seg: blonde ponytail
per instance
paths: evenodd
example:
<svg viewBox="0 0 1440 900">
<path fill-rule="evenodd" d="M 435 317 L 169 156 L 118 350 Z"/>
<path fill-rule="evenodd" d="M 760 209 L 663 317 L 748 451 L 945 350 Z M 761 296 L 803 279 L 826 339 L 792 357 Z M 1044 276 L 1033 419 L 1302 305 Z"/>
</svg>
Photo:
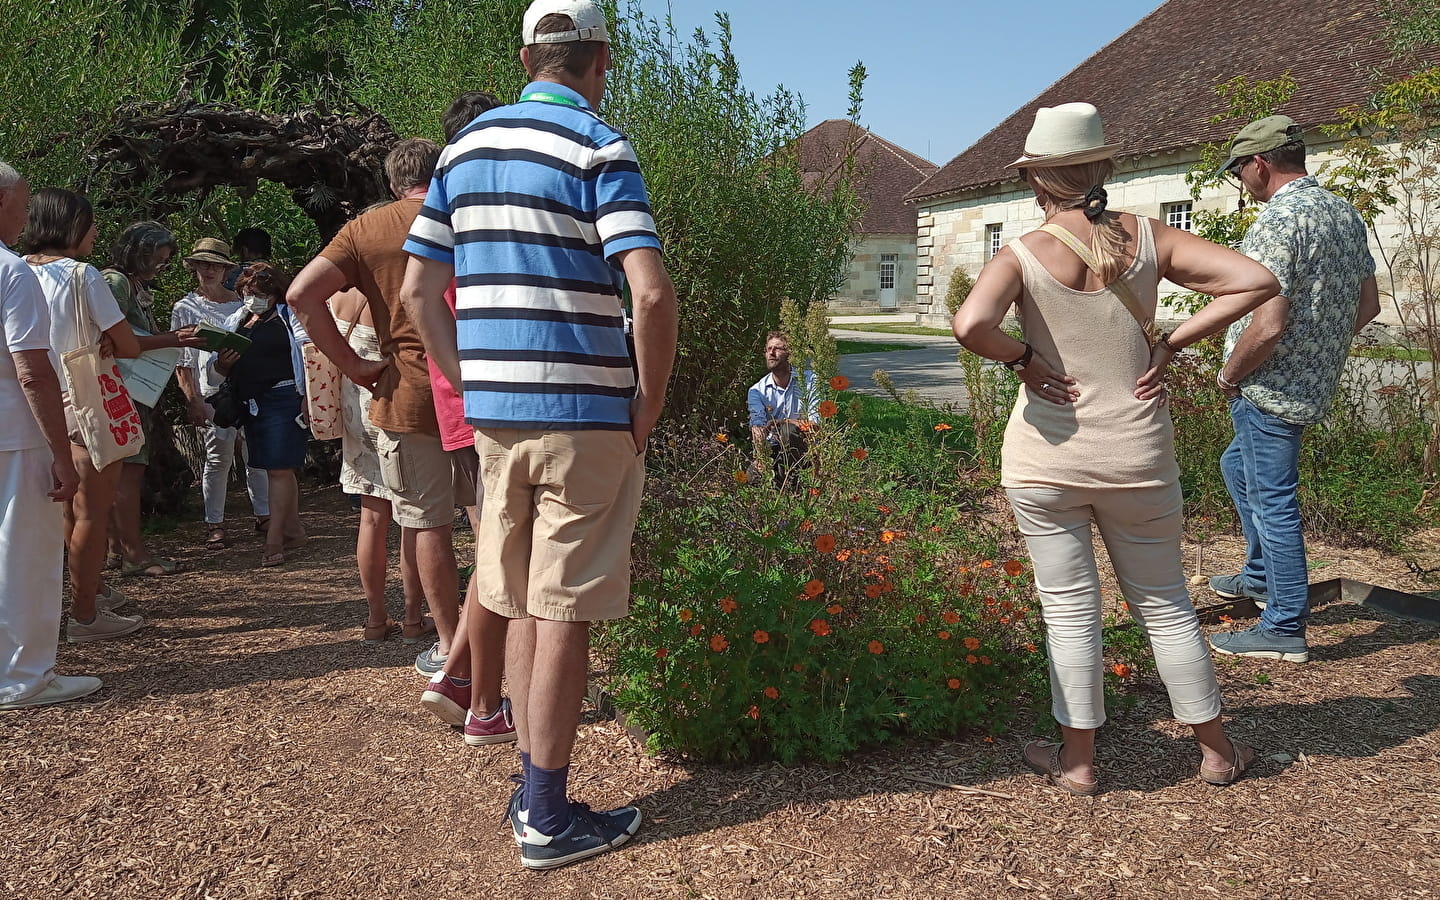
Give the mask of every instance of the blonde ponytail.
<svg viewBox="0 0 1440 900">
<path fill-rule="evenodd" d="M 1100 264 L 1099 275 L 1103 284 L 1108 285 L 1120 277 L 1129 266 L 1126 251 L 1131 239 L 1121 224 L 1119 215 L 1107 210 L 1108 198 L 1103 186 L 1113 171 L 1112 162 L 1107 159 L 1089 163 L 1067 166 L 1027 168 L 1026 173 L 1029 181 L 1042 200 L 1047 213 L 1071 209 L 1082 209 L 1091 225 L 1091 247 Z"/>
</svg>

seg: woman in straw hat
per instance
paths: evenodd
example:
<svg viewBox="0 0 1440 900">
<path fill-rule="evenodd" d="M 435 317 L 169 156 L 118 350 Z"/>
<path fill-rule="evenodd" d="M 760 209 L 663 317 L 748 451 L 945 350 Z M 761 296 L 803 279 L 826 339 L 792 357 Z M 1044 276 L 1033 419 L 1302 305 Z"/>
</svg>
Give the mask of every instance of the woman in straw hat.
<svg viewBox="0 0 1440 900">
<path fill-rule="evenodd" d="M 1106 183 L 1116 146 L 1105 143 L 1100 115 L 1088 102 L 1039 109 L 1021 157 L 1010 166 L 1021 171 L 1044 214 L 1043 227 L 1012 241 L 986 264 L 953 323 L 954 335 L 968 350 L 1011 367 L 1023 384 L 1003 438 L 1002 480 L 1032 561 L 1046 626 L 1055 717 L 1064 736 L 1061 744 L 1033 742 L 1024 748 L 1025 763 L 1071 794 L 1094 795 L 1099 789 L 1094 764 L 1095 732 L 1104 721 L 1101 588 L 1091 541 L 1091 520 L 1098 524 L 1129 609 L 1147 633 L 1176 718 L 1192 727 L 1202 750 L 1199 776 L 1212 784 L 1229 784 L 1253 762 L 1255 751 L 1225 737 L 1215 671 L 1186 587 L 1181 559 L 1182 501 L 1163 378 L 1173 354 L 1236 320 L 1274 295 L 1279 285 L 1266 268 L 1231 250 L 1150 219 L 1107 209 Z M 1215 298 L 1168 335 L 1153 336 L 1152 325 L 1162 278 Z M 1011 338 L 1000 327 L 1010 307 L 1017 306 L 1024 339 Z"/>
<path fill-rule="evenodd" d="M 177 367 L 177 379 L 186 398 L 190 423 L 199 430 L 205 453 L 202 482 L 202 490 L 207 528 L 206 544 L 212 550 L 226 546 L 225 517 L 226 488 L 237 450 L 242 448 L 247 462 L 250 455 L 240 428 L 216 426 L 213 421 L 213 411 L 204 399 L 219 390 L 224 379 L 215 368 L 217 353 L 187 347 Z M 195 276 L 197 286 L 176 303 L 171 313 L 171 325 L 178 328 L 203 323 L 221 327 L 242 309 L 241 297 L 224 285 L 227 275 L 234 267 L 228 243 L 214 238 L 201 238 L 183 261 Z M 264 470 L 247 465 L 247 487 L 256 522 L 256 530 L 265 530 L 269 520 L 269 500 L 268 477 Z"/>
</svg>

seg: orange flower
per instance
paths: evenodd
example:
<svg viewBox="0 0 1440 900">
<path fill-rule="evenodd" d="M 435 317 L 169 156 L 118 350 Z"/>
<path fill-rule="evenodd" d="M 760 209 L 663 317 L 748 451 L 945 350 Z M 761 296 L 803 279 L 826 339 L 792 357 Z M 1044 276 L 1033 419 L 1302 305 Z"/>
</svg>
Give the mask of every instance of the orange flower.
<svg viewBox="0 0 1440 900">
<path fill-rule="evenodd" d="M 819 405 L 818 411 L 820 416 L 827 419 L 835 416 L 838 412 L 838 406 L 834 401 L 826 400 Z"/>
<path fill-rule="evenodd" d="M 811 487 L 813 488 L 808 489 L 808 493 L 810 497 L 820 497 L 820 489 Z"/>
<path fill-rule="evenodd" d="M 835 556 L 836 560 L 843 563 L 849 560 L 852 554 L 852 550 L 848 549 L 844 549 L 836 553 Z"/>
<path fill-rule="evenodd" d="M 848 379 L 842 375 L 836 375 L 829 380 L 829 384 L 832 390 L 838 391 L 842 391 L 848 388 L 850 383 Z"/>
<path fill-rule="evenodd" d="M 756 630 L 752 636 L 754 641 L 759 644 L 767 643 L 770 639 L 769 634 L 763 630 Z"/>
<path fill-rule="evenodd" d="M 1007 616 L 1001 616 L 998 620 L 1000 624 L 1005 624 L 1007 625 L 1011 623 L 1011 619 Z"/>
<path fill-rule="evenodd" d="M 858 461 L 864 461 L 868 456 L 868 450 L 864 448 L 857 448 L 851 451 L 851 456 Z"/>
<path fill-rule="evenodd" d="M 808 433 L 814 430 L 815 426 L 814 424 L 808 421 L 801 421 L 798 426 L 801 431 L 805 433 Z"/>
<path fill-rule="evenodd" d="M 873 640 L 868 643 L 867 647 L 870 653 L 876 655 L 883 654 L 885 648 L 884 647 L 883 643 L 877 640 Z"/>
<path fill-rule="evenodd" d="M 881 533 L 881 541 L 885 543 L 891 543 L 897 538 L 897 532 L 889 530 L 887 530 Z"/>
<path fill-rule="evenodd" d="M 715 635 L 710 638 L 709 645 L 714 652 L 722 652 L 729 647 L 728 642 L 722 635 Z"/>
<path fill-rule="evenodd" d="M 773 686 L 767 686 L 763 692 L 766 697 L 770 699 L 776 699 L 779 695 L 778 689 Z"/>
<path fill-rule="evenodd" d="M 731 597 L 721 598 L 719 602 L 720 609 L 724 613 L 733 613 L 738 607 L 738 603 Z"/>
<path fill-rule="evenodd" d="M 825 620 L 821 619 L 815 619 L 810 622 L 808 627 L 815 635 L 823 637 L 829 635 L 831 632 L 830 624 Z"/>
<path fill-rule="evenodd" d="M 980 664 L 987 666 L 991 664 L 991 659 L 985 655 L 981 655 L 979 658 Z"/>
<path fill-rule="evenodd" d="M 718 442 L 723 443 L 728 443 L 729 439 L 728 434 L 724 433 L 717 433 L 714 437 Z"/>
<path fill-rule="evenodd" d="M 843 607 L 838 604 L 832 604 L 826 608 L 826 612 L 831 615 L 838 615 L 843 611 Z"/>
<path fill-rule="evenodd" d="M 882 505 L 878 505 L 876 508 L 879 513 L 886 515 L 890 514 L 892 510 L 888 506 Z"/>
<path fill-rule="evenodd" d="M 804 667 L 801 664 L 797 663 L 792 665 L 792 670 L 797 673 L 803 672 Z"/>
<path fill-rule="evenodd" d="M 922 613 L 917 615 L 913 618 L 916 624 L 926 624 L 928 621 L 928 616 Z"/>
<path fill-rule="evenodd" d="M 934 426 L 934 430 L 938 432 L 942 432 L 952 430 L 952 426 L 946 423 L 941 423 Z"/>
<path fill-rule="evenodd" d="M 962 683 L 960 679 L 951 677 L 946 684 L 951 690 L 957 690 L 961 687 Z"/>
<path fill-rule="evenodd" d="M 1114 674 L 1121 678 L 1127 678 L 1131 676 L 1132 670 L 1129 665 L 1122 663 L 1117 663 L 1112 666 L 1112 670 Z"/>
<path fill-rule="evenodd" d="M 946 610 L 941 615 L 941 620 L 947 624 L 956 624 L 961 619 L 955 610 Z"/>
<path fill-rule="evenodd" d="M 666 658 L 669 654 L 669 650 L 666 648 L 660 648 L 656 650 L 656 656 L 661 659 Z"/>
<path fill-rule="evenodd" d="M 732 476 L 735 482 L 741 484 L 749 483 L 749 476 L 745 471 L 741 471 L 736 471 Z"/>
<path fill-rule="evenodd" d="M 702 626 L 698 622 L 692 626 L 689 632 L 691 636 L 698 636 L 703 630 Z"/>
<path fill-rule="evenodd" d="M 1227 623 L 1233 621 L 1233 617 L 1223 614 L 1218 617 L 1219 621 Z"/>
<path fill-rule="evenodd" d="M 865 592 L 867 596 L 872 599 L 878 598 L 882 591 L 880 584 L 871 584 L 866 587 Z"/>
<path fill-rule="evenodd" d="M 975 650 L 979 648 L 981 643 L 977 638 L 972 636 L 964 638 L 964 643 L 967 649 L 971 650 Z"/>
<path fill-rule="evenodd" d="M 693 611 L 687 608 L 685 609 L 681 609 L 678 614 L 680 621 L 685 622 L 689 622 L 693 616 Z"/>
<path fill-rule="evenodd" d="M 813 527 L 813 523 L 809 519 L 803 520 L 799 527 L 802 532 L 809 532 Z"/>
<path fill-rule="evenodd" d="M 1023 565 L 1018 561 L 1013 559 L 1006 562 L 1003 567 L 1006 574 L 1013 577 L 1018 576 L 1023 573 L 1024 569 Z"/>
<path fill-rule="evenodd" d="M 747 715 L 754 720 L 758 720 L 760 716 L 760 712 L 757 706 L 752 705 L 748 710 Z"/>
<path fill-rule="evenodd" d="M 1025 649 L 1029 652 L 1034 653 L 1038 651 L 1037 645 L 1032 642 L 1025 645 Z"/>
<path fill-rule="evenodd" d="M 978 663 L 978 658 L 973 654 L 968 654 L 965 658 L 966 662 L 972 665 Z"/>
<path fill-rule="evenodd" d="M 939 639 L 944 640 L 950 639 L 952 635 L 949 631 L 941 630 L 943 631 L 939 631 L 937 635 Z"/>
<path fill-rule="evenodd" d="M 995 564 L 989 560 L 984 560 L 978 565 L 982 568 L 992 568 Z"/>
<path fill-rule="evenodd" d="M 835 539 L 832 535 L 827 534 L 819 536 L 815 539 L 814 544 L 816 551 L 823 553 L 830 553 L 835 549 L 836 543 Z"/>
<path fill-rule="evenodd" d="M 823 592 L 825 588 L 823 581 L 816 579 L 811 579 L 804 587 L 804 592 L 806 596 L 813 598 L 817 596 Z"/>
</svg>

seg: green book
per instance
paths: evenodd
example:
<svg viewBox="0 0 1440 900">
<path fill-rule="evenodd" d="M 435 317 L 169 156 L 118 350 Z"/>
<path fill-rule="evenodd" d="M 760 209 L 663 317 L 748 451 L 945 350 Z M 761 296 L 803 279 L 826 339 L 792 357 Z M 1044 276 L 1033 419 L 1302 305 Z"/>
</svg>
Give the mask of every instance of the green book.
<svg viewBox="0 0 1440 900">
<path fill-rule="evenodd" d="M 205 337 L 207 343 L 205 349 L 212 351 L 232 350 L 241 354 L 252 344 L 250 339 L 235 332 L 213 325 L 201 322 L 196 325 L 197 333 Z"/>
</svg>

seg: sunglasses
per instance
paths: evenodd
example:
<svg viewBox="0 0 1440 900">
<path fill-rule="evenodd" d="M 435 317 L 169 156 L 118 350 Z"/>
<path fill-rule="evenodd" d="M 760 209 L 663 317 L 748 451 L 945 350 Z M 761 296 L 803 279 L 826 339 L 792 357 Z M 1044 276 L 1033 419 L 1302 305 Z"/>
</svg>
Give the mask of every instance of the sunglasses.
<svg viewBox="0 0 1440 900">
<path fill-rule="evenodd" d="M 1227 175 L 1237 180 L 1239 180 L 1245 166 L 1254 160 L 1255 156 L 1246 156 L 1237 160 L 1229 167 L 1225 170 Z"/>
</svg>

